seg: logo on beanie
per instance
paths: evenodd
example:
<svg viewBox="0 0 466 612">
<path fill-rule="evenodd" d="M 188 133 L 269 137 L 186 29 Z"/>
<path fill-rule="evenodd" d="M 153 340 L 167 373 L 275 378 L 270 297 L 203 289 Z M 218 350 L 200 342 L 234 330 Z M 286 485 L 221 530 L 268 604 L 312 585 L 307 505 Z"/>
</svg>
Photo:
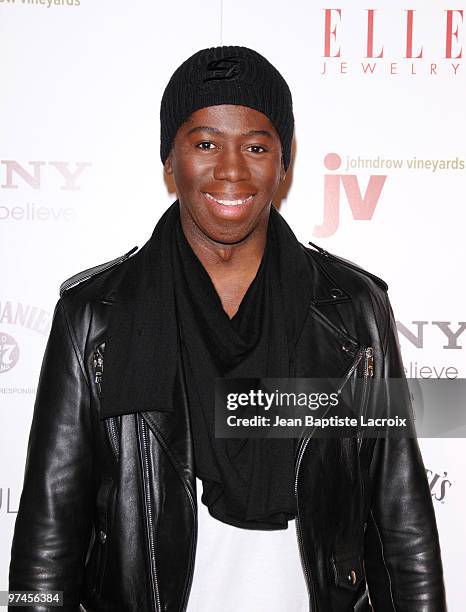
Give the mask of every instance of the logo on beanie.
<svg viewBox="0 0 466 612">
<path fill-rule="evenodd" d="M 203 83 L 218 80 L 231 80 L 239 77 L 240 73 L 240 59 L 236 57 L 229 57 L 216 60 L 212 60 L 207 64 L 206 71 L 208 75 L 204 78 Z"/>
</svg>

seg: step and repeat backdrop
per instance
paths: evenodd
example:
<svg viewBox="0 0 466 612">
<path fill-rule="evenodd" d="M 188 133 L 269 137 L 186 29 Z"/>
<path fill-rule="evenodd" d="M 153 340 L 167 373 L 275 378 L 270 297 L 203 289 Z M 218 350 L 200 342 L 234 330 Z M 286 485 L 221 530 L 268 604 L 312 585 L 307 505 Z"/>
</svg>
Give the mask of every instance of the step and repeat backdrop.
<svg viewBox="0 0 466 612">
<path fill-rule="evenodd" d="M 165 180 L 159 156 L 159 105 L 164 86 L 180 62 L 199 49 L 222 44 L 248 45 L 266 56 L 284 74 L 293 94 L 296 124 L 293 166 L 275 203 L 302 243 L 310 241 L 355 262 L 386 280 L 396 318 L 406 374 L 412 378 L 464 378 L 466 374 L 465 208 L 466 118 L 465 103 L 466 3 L 461 1 L 341 0 L 317 3 L 301 0 L 179 0 L 169 3 L 137 0 L 0 0 L 1 93 L 0 98 L 0 253 L 0 589 L 6 589 L 11 539 L 21 490 L 27 443 L 39 371 L 60 283 L 74 273 L 116 257 L 148 239 L 158 218 L 176 198 L 172 185 Z M 439 527 L 450 611 L 464 611 L 466 552 L 466 450 L 463 438 L 420 439 Z"/>
</svg>

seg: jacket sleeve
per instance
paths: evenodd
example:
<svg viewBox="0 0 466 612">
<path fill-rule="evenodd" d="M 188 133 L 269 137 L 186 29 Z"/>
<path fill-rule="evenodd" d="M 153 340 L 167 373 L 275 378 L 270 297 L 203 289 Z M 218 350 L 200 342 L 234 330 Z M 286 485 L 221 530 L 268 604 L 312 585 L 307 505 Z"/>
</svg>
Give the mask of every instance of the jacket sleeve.
<svg viewBox="0 0 466 612">
<path fill-rule="evenodd" d="M 375 612 L 446 612 L 446 606 L 439 541 L 433 505 L 423 462 L 416 438 L 398 438 L 390 437 L 377 440 L 370 471 L 373 492 L 366 533 L 365 552 L 365 567 L 372 604 Z M 388 322 L 384 346 L 383 370 L 380 374 L 384 379 L 405 378 L 394 317 L 390 303 L 386 296 Z M 408 392 L 402 401 L 396 393 L 397 401 L 411 402 Z"/>
<path fill-rule="evenodd" d="M 28 443 L 23 487 L 13 536 L 9 578 L 9 590 L 63 591 L 64 602 L 63 611 L 79 611 L 79 595 L 83 577 L 86 554 L 91 532 L 94 489 L 93 477 L 94 473 L 93 434 L 89 386 L 82 358 L 61 299 L 55 309 L 51 330 L 43 360 Z M 23 610 L 39 612 L 58 608 L 40 604 Z"/>
</svg>

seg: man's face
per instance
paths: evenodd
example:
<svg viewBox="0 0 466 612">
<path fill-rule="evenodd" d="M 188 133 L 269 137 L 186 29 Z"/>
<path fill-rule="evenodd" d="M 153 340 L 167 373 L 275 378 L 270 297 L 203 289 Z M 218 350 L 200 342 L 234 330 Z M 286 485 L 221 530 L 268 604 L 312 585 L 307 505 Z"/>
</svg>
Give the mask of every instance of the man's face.
<svg viewBox="0 0 466 612">
<path fill-rule="evenodd" d="M 280 183 L 286 176 L 281 159 L 282 151 L 279 136 L 269 118 L 259 111 L 241 105 L 218 105 L 197 110 L 180 127 L 176 135 L 171 152 L 165 163 L 166 172 L 173 175 L 182 217 L 188 215 L 199 231 L 215 242 L 230 244 L 242 241 L 261 223 L 267 224 L 271 201 Z"/>
</svg>

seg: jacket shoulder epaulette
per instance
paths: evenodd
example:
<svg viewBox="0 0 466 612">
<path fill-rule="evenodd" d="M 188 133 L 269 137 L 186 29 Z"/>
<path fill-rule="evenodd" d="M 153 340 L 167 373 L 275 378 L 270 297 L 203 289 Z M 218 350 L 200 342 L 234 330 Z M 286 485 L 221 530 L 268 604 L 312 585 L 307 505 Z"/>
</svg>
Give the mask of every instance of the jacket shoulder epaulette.
<svg viewBox="0 0 466 612">
<path fill-rule="evenodd" d="M 121 263 L 130 257 L 139 247 L 135 246 L 129 251 L 127 253 L 112 260 L 88 269 L 82 271 L 72 276 L 63 282 L 60 286 L 59 294 L 61 298 L 65 292 L 74 287 L 100 273 L 105 271 Z"/>
<path fill-rule="evenodd" d="M 314 243 L 309 241 L 308 243 L 324 256 L 330 259 L 340 263 L 354 270 L 367 276 L 373 280 L 381 288 L 386 291 L 388 290 L 388 284 L 384 280 L 361 267 L 351 261 L 331 253 L 320 247 Z"/>
</svg>

